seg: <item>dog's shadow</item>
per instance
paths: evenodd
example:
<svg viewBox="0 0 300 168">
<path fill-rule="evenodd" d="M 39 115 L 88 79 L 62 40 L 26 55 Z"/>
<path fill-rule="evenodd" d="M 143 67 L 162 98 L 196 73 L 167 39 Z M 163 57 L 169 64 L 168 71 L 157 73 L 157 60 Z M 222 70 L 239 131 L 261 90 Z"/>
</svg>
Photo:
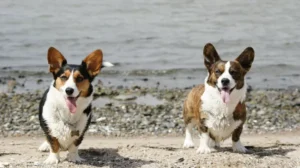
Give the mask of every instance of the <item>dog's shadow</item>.
<svg viewBox="0 0 300 168">
<path fill-rule="evenodd" d="M 282 156 L 286 156 L 287 153 L 291 152 L 296 150 L 297 149 L 289 148 L 289 146 L 294 146 L 291 144 L 277 144 L 267 147 L 248 146 L 245 147 L 248 149 L 247 153 L 244 154 L 249 155 L 253 155 L 259 158 L 262 158 L 268 156 L 273 156 L 277 155 Z M 164 147 L 146 146 L 142 146 L 146 148 L 159 149 L 169 151 L 178 151 L 182 149 L 182 148 Z M 222 152 L 226 152 L 235 153 L 237 152 L 233 152 L 231 147 L 221 147 L 216 150 L 217 153 Z M 281 148 L 284 147 L 285 145 L 285 148 Z"/>
<path fill-rule="evenodd" d="M 135 168 L 140 167 L 143 165 L 149 164 L 155 162 L 153 161 L 149 161 L 138 159 L 131 159 L 127 157 L 124 157 L 118 154 L 118 149 L 108 148 L 103 148 L 99 149 L 95 148 L 91 148 L 87 149 L 83 149 L 79 150 L 79 155 L 86 160 L 80 164 L 82 164 L 99 167 L 102 167 L 107 166 L 111 168 Z"/>
<path fill-rule="evenodd" d="M 282 146 L 290 146 L 288 145 L 276 145 L 278 144 L 266 147 L 248 146 L 245 147 L 249 150 L 244 154 L 252 155 L 257 156 L 255 157 L 262 158 L 268 156 L 273 156 L 277 155 L 282 156 L 286 156 L 286 154 L 290 152 L 295 151 L 295 149 L 291 148 L 282 148 Z M 222 148 L 218 149 L 218 152 L 224 151 L 229 152 L 233 152 L 231 147 L 220 147 Z"/>
</svg>

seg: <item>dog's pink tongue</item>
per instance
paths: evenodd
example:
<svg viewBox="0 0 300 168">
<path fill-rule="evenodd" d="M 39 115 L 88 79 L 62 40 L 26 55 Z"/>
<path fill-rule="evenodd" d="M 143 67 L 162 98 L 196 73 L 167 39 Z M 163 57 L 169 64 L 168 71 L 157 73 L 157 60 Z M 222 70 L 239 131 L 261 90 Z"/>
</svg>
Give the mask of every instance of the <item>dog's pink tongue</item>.
<svg viewBox="0 0 300 168">
<path fill-rule="evenodd" d="M 70 98 L 72 97 L 68 98 L 67 97 L 66 102 L 70 112 L 73 113 L 77 112 L 76 111 L 76 98 L 72 98 L 74 97 Z"/>
<path fill-rule="evenodd" d="M 223 101 L 223 102 L 227 104 L 230 100 L 230 90 L 228 89 L 229 90 L 225 89 L 227 90 L 223 89 L 221 91 L 221 97 Z"/>
</svg>

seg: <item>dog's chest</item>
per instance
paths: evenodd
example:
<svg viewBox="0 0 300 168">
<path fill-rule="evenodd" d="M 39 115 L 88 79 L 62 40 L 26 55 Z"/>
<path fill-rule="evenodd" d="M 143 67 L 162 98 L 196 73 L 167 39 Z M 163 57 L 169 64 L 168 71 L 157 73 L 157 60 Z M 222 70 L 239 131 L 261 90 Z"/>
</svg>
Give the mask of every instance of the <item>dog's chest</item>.
<svg viewBox="0 0 300 168">
<path fill-rule="evenodd" d="M 62 117 L 59 115 L 54 115 L 56 114 L 60 114 L 61 112 L 57 108 L 55 112 L 54 110 L 52 114 L 47 116 L 47 113 L 44 113 L 46 117 L 46 121 L 50 130 L 50 135 L 58 139 L 59 142 L 62 148 L 62 149 L 66 149 L 82 134 L 87 123 L 88 118 L 85 114 L 81 114 L 81 115 L 78 119 L 72 118 L 68 118 L 68 120 L 67 121 L 67 117 Z"/>
<path fill-rule="evenodd" d="M 62 149 L 67 149 L 79 136 L 83 134 L 88 122 L 88 118 L 89 118 L 91 114 L 88 115 L 82 112 L 89 106 L 89 104 L 93 98 L 84 99 L 82 98 L 78 98 L 77 103 L 77 110 L 74 115 L 70 113 L 63 97 L 61 97 L 57 92 L 49 90 L 46 101 L 43 107 L 43 112 L 42 114 L 45 121 L 46 122 L 50 132 L 48 133 L 52 136 L 58 139 L 59 142 Z"/>
<path fill-rule="evenodd" d="M 216 141 L 221 141 L 227 139 L 237 127 L 239 127 L 242 122 L 241 120 L 234 120 L 233 115 L 233 113 L 239 101 L 233 98 L 231 102 L 227 104 L 223 103 L 222 99 L 221 98 L 217 92 L 207 92 L 205 91 L 202 96 L 201 99 L 202 102 L 201 107 L 201 112 L 205 114 L 206 117 L 205 124 L 208 129 L 209 132 L 215 137 Z"/>
</svg>

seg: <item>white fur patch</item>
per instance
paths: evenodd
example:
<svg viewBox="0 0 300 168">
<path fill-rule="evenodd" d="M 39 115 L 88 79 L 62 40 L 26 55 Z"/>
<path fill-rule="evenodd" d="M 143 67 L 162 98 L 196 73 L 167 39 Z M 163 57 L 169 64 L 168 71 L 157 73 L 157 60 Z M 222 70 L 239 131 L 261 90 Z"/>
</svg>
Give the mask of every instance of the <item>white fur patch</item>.
<svg viewBox="0 0 300 168">
<path fill-rule="evenodd" d="M 59 160 L 60 160 L 59 155 L 58 153 L 50 153 L 48 157 L 44 162 L 44 164 L 58 164 Z"/>
<path fill-rule="evenodd" d="M 67 88 L 71 88 L 75 90 L 74 91 L 71 96 L 70 94 L 69 96 L 75 97 L 77 97 L 79 94 L 79 90 L 78 90 L 75 82 L 74 81 L 73 75 L 73 71 L 72 71 L 68 79 L 64 85 L 60 88 L 59 87 L 59 91 L 61 91 L 64 96 L 67 97 L 68 95 L 67 95 L 65 91 L 66 91 Z"/>
<path fill-rule="evenodd" d="M 38 149 L 38 151 L 42 152 L 46 152 L 50 151 L 50 146 L 48 142 L 46 141 L 44 141 L 40 146 Z"/>
<path fill-rule="evenodd" d="M 78 147 L 74 146 L 76 145 L 71 145 L 71 146 L 68 150 L 69 152 L 67 156 L 67 160 L 71 162 L 81 162 L 85 160 L 81 158 L 78 153 Z"/>
<path fill-rule="evenodd" d="M 199 135 L 200 139 L 200 144 L 198 150 L 197 148 L 197 153 L 204 154 L 210 153 L 214 151 L 215 151 L 214 146 L 213 140 L 210 138 L 208 133 L 201 133 L 201 135 Z"/>
<path fill-rule="evenodd" d="M 236 142 L 233 141 L 232 144 L 232 148 L 234 152 L 246 153 L 247 151 L 247 149 L 241 144 L 240 140 Z"/>
<path fill-rule="evenodd" d="M 185 136 L 184 145 L 183 143 L 183 148 L 190 148 L 194 147 L 194 143 L 192 137 L 192 131 L 193 125 L 194 124 L 190 123 L 186 126 Z"/>
<path fill-rule="evenodd" d="M 230 83 L 229 81 L 229 88 L 231 89 L 235 87 L 236 85 L 236 83 L 232 76 L 229 72 L 230 66 L 230 61 L 228 61 L 225 65 L 225 69 L 221 76 L 218 78 L 217 83 L 218 88 L 222 88 L 223 86 L 221 81 L 223 81 L 221 80 L 225 78 L 229 79 Z"/>
<path fill-rule="evenodd" d="M 231 92 L 230 97 L 230 102 L 226 104 L 222 101 L 219 90 L 215 87 L 215 88 L 207 84 L 207 78 L 209 77 L 206 77 L 205 82 L 205 90 L 201 98 L 202 103 L 201 108 L 202 112 L 203 112 L 208 115 L 205 125 L 208 127 L 208 131 L 216 138 L 216 142 L 219 142 L 224 140 L 228 138 L 236 128 L 240 125 L 242 121 L 240 120 L 235 121 L 233 118 L 233 113 L 238 103 L 243 102 L 246 96 L 246 90 L 247 86 L 248 85 L 244 84 L 243 88 L 239 89 L 240 90 L 235 89 Z"/>
</svg>

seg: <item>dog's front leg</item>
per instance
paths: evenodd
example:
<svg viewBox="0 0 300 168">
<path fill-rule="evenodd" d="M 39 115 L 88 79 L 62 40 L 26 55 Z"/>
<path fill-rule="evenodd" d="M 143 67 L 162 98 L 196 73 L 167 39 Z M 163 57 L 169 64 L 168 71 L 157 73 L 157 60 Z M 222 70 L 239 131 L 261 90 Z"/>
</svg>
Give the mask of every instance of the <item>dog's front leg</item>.
<svg viewBox="0 0 300 168">
<path fill-rule="evenodd" d="M 242 132 L 243 128 L 243 125 L 240 125 L 239 127 L 235 129 L 232 135 L 232 148 L 234 152 L 246 153 L 247 151 L 247 149 L 241 144 L 240 140 L 240 136 Z"/>
<path fill-rule="evenodd" d="M 68 149 L 68 153 L 69 152 L 67 156 L 67 160 L 71 162 L 81 162 L 86 160 L 84 159 L 83 159 L 79 156 L 78 152 L 78 148 L 82 141 L 83 137 L 82 135 L 81 137 L 80 137 L 76 140 L 74 142 Z"/>
<path fill-rule="evenodd" d="M 210 138 L 209 134 L 208 129 L 204 124 L 205 119 L 202 119 L 200 125 L 198 126 L 200 141 L 199 148 L 197 149 L 197 153 L 204 154 L 210 153 L 214 151 L 216 150 L 212 147 L 211 142 L 214 141 Z"/>
<path fill-rule="evenodd" d="M 58 163 L 60 159 L 59 154 L 60 145 L 57 139 L 57 138 L 50 136 L 47 137 L 48 142 L 50 145 L 50 152 L 48 158 L 43 162 L 46 164 L 56 164 Z"/>
</svg>

